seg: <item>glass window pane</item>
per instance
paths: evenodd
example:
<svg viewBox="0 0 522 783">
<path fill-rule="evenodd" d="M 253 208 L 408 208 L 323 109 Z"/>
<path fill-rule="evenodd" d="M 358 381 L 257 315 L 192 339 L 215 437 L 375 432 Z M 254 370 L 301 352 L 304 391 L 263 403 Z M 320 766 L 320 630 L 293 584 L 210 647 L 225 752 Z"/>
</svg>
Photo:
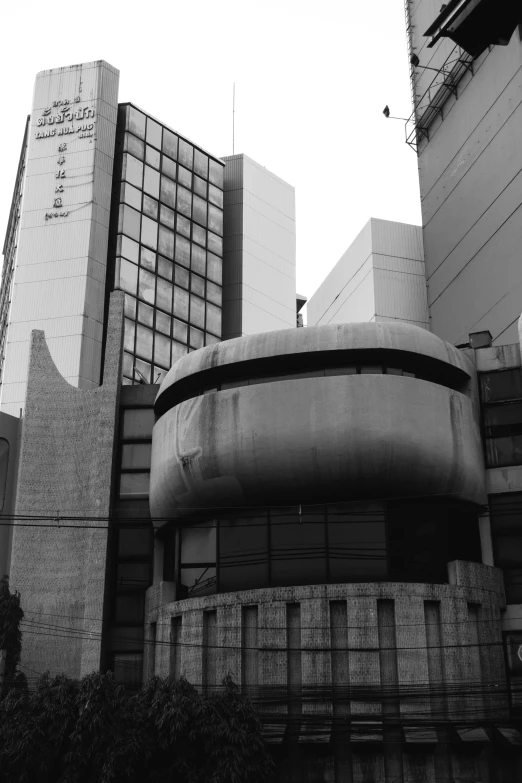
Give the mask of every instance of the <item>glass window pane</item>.
<svg viewBox="0 0 522 783">
<path fill-rule="evenodd" d="M 117 263 L 116 267 L 118 271 L 118 264 L 119 266 L 119 277 L 116 278 L 116 286 L 128 293 L 136 295 L 138 269 L 135 265 L 124 259 L 117 259 Z"/>
<path fill-rule="evenodd" d="M 275 585 L 310 584 L 326 582 L 325 513 L 298 513 L 298 508 L 293 509 L 272 509 L 270 516 L 271 567 L 271 582 Z"/>
<path fill-rule="evenodd" d="M 157 333 L 155 337 L 154 358 L 155 363 L 164 368 L 170 368 L 170 356 L 171 342 L 169 338 L 161 334 Z"/>
<path fill-rule="evenodd" d="M 194 154 L 194 171 L 202 177 L 206 179 L 208 176 L 208 156 L 204 153 L 197 149 L 195 149 Z"/>
<path fill-rule="evenodd" d="M 200 275 L 205 276 L 206 270 L 206 251 L 198 245 L 193 244 L 191 249 L 192 255 L 192 262 L 191 269 L 196 272 Z"/>
<path fill-rule="evenodd" d="M 132 297 L 125 293 L 125 316 L 135 319 L 136 315 L 136 300 Z"/>
<path fill-rule="evenodd" d="M 179 212 L 189 218 L 191 217 L 191 200 L 192 196 L 191 192 L 184 188 L 180 186 L 178 186 L 176 207 Z"/>
<path fill-rule="evenodd" d="M 220 520 L 218 533 L 219 537 L 219 590 L 223 592 L 268 586 L 268 534 L 267 519 L 266 515 L 257 517 L 243 517 L 238 519 Z"/>
<path fill-rule="evenodd" d="M 205 304 L 203 300 L 196 296 L 192 294 L 190 298 L 190 323 L 203 329 L 205 325 Z"/>
<path fill-rule="evenodd" d="M 172 311 L 172 291 L 173 289 L 172 284 L 158 278 L 156 293 L 156 306 L 169 313 Z"/>
<path fill-rule="evenodd" d="M 132 444 L 124 444 L 122 448 L 121 468 L 140 469 L 150 469 L 151 459 L 151 443 L 134 443 Z"/>
<path fill-rule="evenodd" d="M 173 322 L 173 337 L 178 341 L 182 343 L 187 343 L 187 332 L 188 328 L 187 324 L 181 321 L 174 317 Z"/>
<path fill-rule="evenodd" d="M 150 361 L 152 358 L 153 331 L 143 326 L 138 324 L 136 331 L 136 353 L 143 358 Z"/>
<path fill-rule="evenodd" d="M 148 305 L 147 305 L 142 302 L 138 302 L 138 321 L 151 328 L 153 327 L 154 309 Z"/>
<path fill-rule="evenodd" d="M 345 504 L 328 508 L 328 533 L 330 578 L 332 582 L 351 582 L 360 580 L 383 579 L 387 574 L 385 513 L 373 504 L 359 504 Z"/>
<path fill-rule="evenodd" d="M 222 306 L 222 288 L 211 282 L 207 280 L 206 290 L 207 288 L 207 299 L 211 302 L 218 306 Z M 207 312 L 207 329 L 208 327 L 208 310 Z"/>
<path fill-rule="evenodd" d="M 161 204 L 160 211 L 160 222 L 172 229 L 174 229 L 175 212 L 169 208 Z"/>
<path fill-rule="evenodd" d="M 173 267 L 172 261 L 161 256 L 158 256 L 158 274 L 167 279 L 172 281 Z"/>
<path fill-rule="evenodd" d="M 214 335 L 213 335 L 206 333 L 205 336 L 205 345 L 211 345 L 220 342 L 220 338 Z"/>
<path fill-rule="evenodd" d="M 191 286 L 190 288 L 191 292 L 203 298 L 204 298 L 205 294 L 205 282 L 203 278 L 195 274 L 191 274 Z"/>
<path fill-rule="evenodd" d="M 141 201 L 142 195 L 141 191 L 136 188 L 128 182 L 122 182 L 120 194 L 120 200 L 128 204 L 135 209 L 139 211 L 141 210 Z"/>
<path fill-rule="evenodd" d="M 181 582 L 187 589 L 187 597 L 197 597 L 215 593 L 216 591 L 216 567 L 205 567 L 181 568 L 180 574 Z"/>
<path fill-rule="evenodd" d="M 170 364 L 168 369 L 163 369 L 155 366 L 154 369 L 153 373 L 154 377 L 154 384 L 161 384 L 166 376 L 168 371 L 169 368 L 170 370 Z"/>
<path fill-rule="evenodd" d="M 150 567 L 148 563 L 119 563 L 117 570 L 117 580 L 116 584 L 118 593 L 130 591 L 135 591 L 140 588 L 144 590 L 150 585 Z M 128 446 L 124 448 L 133 448 L 133 446 Z M 143 447 L 140 443 L 137 448 Z"/>
<path fill-rule="evenodd" d="M 187 354 L 187 346 L 183 345 L 176 341 L 172 341 L 172 356 L 171 360 L 172 366 L 179 359 Z"/>
<path fill-rule="evenodd" d="M 486 449 L 487 463 L 488 467 L 499 467 L 522 464 L 522 435 L 513 435 L 511 436 L 488 438 L 486 440 Z"/>
<path fill-rule="evenodd" d="M 137 557 L 148 558 L 151 552 L 152 544 L 152 526 L 140 528 L 136 527 L 120 527 L 118 534 L 118 558 L 133 558 Z"/>
<path fill-rule="evenodd" d="M 191 221 L 179 214 L 177 216 L 177 232 L 190 239 L 191 233 Z"/>
<path fill-rule="evenodd" d="M 139 358 L 135 358 L 134 365 L 134 382 L 136 383 L 140 381 L 140 380 L 146 383 L 151 383 L 151 364 Z"/>
<path fill-rule="evenodd" d="M 218 186 L 219 188 L 223 189 L 223 176 L 224 166 L 211 158 L 209 161 L 209 182 L 214 185 Z"/>
<path fill-rule="evenodd" d="M 147 125 L 146 140 L 148 144 L 150 144 L 159 149 L 161 149 L 162 133 L 162 127 L 157 123 L 149 117 L 147 119 Z"/>
<path fill-rule="evenodd" d="M 361 374 L 382 374 L 383 369 L 381 365 L 367 365 L 365 366 L 361 366 L 360 370 Z"/>
<path fill-rule="evenodd" d="M 174 258 L 174 232 L 171 230 L 161 225 L 160 224 L 159 231 L 159 244 L 158 248 L 160 253 L 169 258 L 172 259 Z"/>
<path fill-rule="evenodd" d="M 128 106 L 127 123 L 127 129 L 130 131 L 141 139 L 145 139 L 145 127 L 146 119 L 144 114 L 143 114 L 132 106 Z"/>
<path fill-rule="evenodd" d="M 156 268 L 156 255 L 153 251 L 148 248 L 141 246 L 141 266 L 149 270 L 154 272 Z"/>
<path fill-rule="evenodd" d="M 351 375 L 357 374 L 357 366 L 340 366 L 338 367 L 331 367 L 325 368 L 325 376 Z"/>
<path fill-rule="evenodd" d="M 155 198 L 159 198 L 160 182 L 160 176 L 159 172 L 149 166 L 145 165 L 144 175 L 143 190 L 148 193 Z"/>
<path fill-rule="evenodd" d="M 139 139 L 131 133 L 126 133 L 124 139 L 124 143 L 123 148 L 124 152 L 128 152 L 140 160 L 144 160 L 144 154 L 145 146 L 143 140 Z"/>
<path fill-rule="evenodd" d="M 212 253 L 208 252 L 207 255 L 207 277 L 212 281 L 220 285 L 222 284 L 222 259 L 216 256 Z"/>
<path fill-rule="evenodd" d="M 178 183 L 189 189 L 193 188 L 192 187 L 192 174 L 189 170 L 184 167 L 180 165 L 178 168 L 178 180 L 177 178 Z"/>
<path fill-rule="evenodd" d="M 158 224 L 146 216 L 142 214 L 142 229 L 141 240 L 143 244 L 147 245 L 155 251 L 157 248 L 157 240 Z"/>
<path fill-rule="evenodd" d="M 135 323 L 126 318 L 125 320 L 124 337 L 124 349 L 132 353 L 134 352 Z"/>
<path fill-rule="evenodd" d="M 176 262 L 188 268 L 190 265 L 190 242 L 186 238 L 181 236 L 177 233 L 176 237 L 175 254 L 175 258 Z"/>
<path fill-rule="evenodd" d="M 522 429 L 522 403 L 507 403 L 509 404 L 491 405 L 485 407 L 483 412 L 487 435 L 496 436 L 501 436 L 515 434 Z"/>
<path fill-rule="evenodd" d="M 207 224 L 207 202 L 198 196 L 194 194 L 193 203 L 193 219 L 205 227 Z"/>
<path fill-rule="evenodd" d="M 403 370 L 399 368 L 390 367 L 386 367 L 386 374 L 391 375 L 402 376 L 403 374 Z"/>
<path fill-rule="evenodd" d="M 211 252 L 216 254 L 222 257 L 222 238 L 213 233 L 208 230 L 207 236 L 208 248 Z"/>
<path fill-rule="evenodd" d="M 174 293 L 173 314 L 176 316 L 188 321 L 189 297 L 188 292 L 174 285 Z"/>
<path fill-rule="evenodd" d="M 154 306 L 155 300 L 155 287 L 156 277 L 152 274 L 143 269 L 140 269 L 139 278 L 139 284 L 138 291 L 139 297 L 143 299 L 150 304 Z"/>
<path fill-rule="evenodd" d="M 211 332 L 218 336 L 222 335 L 221 334 L 221 322 L 222 312 L 220 308 L 214 305 L 207 301 L 206 306 L 207 321 L 206 324 L 207 331 Z"/>
<path fill-rule="evenodd" d="M 128 353 L 124 351 L 123 362 L 123 372 L 127 377 L 132 378 L 134 374 L 134 357 Z"/>
<path fill-rule="evenodd" d="M 138 688 L 142 684 L 143 676 L 143 653 L 138 652 L 132 653 L 119 652 L 114 655 L 112 661 L 112 669 L 115 682 L 121 685 Z"/>
<path fill-rule="evenodd" d="M 207 185 L 206 181 L 195 175 L 194 176 L 193 188 L 195 193 L 205 199 L 206 199 L 207 195 Z"/>
<path fill-rule="evenodd" d="M 139 250 L 139 244 L 124 235 L 119 235 L 118 238 L 119 251 L 117 251 L 117 255 L 121 255 L 137 264 L 138 264 Z"/>
<path fill-rule="evenodd" d="M 138 408 L 136 409 L 125 409 L 123 412 L 122 439 L 148 439 L 152 437 L 152 431 L 155 419 L 153 408 Z"/>
<path fill-rule="evenodd" d="M 215 520 L 202 523 L 197 523 L 190 527 L 185 528 L 181 530 L 181 564 L 186 565 L 216 563 L 216 533 Z"/>
<path fill-rule="evenodd" d="M 140 189 L 142 188 L 143 170 L 143 163 L 138 160 L 129 154 L 125 153 L 123 156 L 122 167 L 122 179 L 125 180 L 134 186 Z"/>
<path fill-rule="evenodd" d="M 213 185 L 209 185 L 208 200 L 213 204 L 223 209 L 223 191 Z"/>
<path fill-rule="evenodd" d="M 160 160 L 161 156 L 159 151 L 148 145 L 146 147 L 146 163 L 151 166 L 158 169 L 160 168 Z"/>
<path fill-rule="evenodd" d="M 163 133 L 163 152 L 175 161 L 177 159 L 178 137 L 168 129 L 164 128 Z"/>
<path fill-rule="evenodd" d="M 220 235 L 224 234 L 223 233 L 223 211 L 214 206 L 209 205 L 208 212 L 208 229 Z"/>
<path fill-rule="evenodd" d="M 175 264 L 175 275 L 174 279 L 176 284 L 184 288 L 189 289 L 189 272 L 184 268 Z"/>
<path fill-rule="evenodd" d="M 204 332 L 191 325 L 190 330 L 190 346 L 195 349 L 198 349 L 204 347 Z"/>
<path fill-rule="evenodd" d="M 193 236 L 192 234 L 193 241 L 197 243 L 204 248 L 206 245 L 206 236 L 207 234 L 206 229 L 193 222 Z"/>
<path fill-rule="evenodd" d="M 193 169 L 193 148 L 191 144 L 182 139 L 179 139 L 178 160 L 184 166 L 189 169 Z"/>
<path fill-rule="evenodd" d="M 156 314 L 156 329 L 170 336 L 171 330 L 171 317 L 162 312 L 158 311 Z"/>
<path fill-rule="evenodd" d="M 164 202 L 171 207 L 176 207 L 176 183 L 164 176 L 161 176 L 161 185 L 160 198 L 162 202 Z"/>
<path fill-rule="evenodd" d="M 158 202 L 151 197 L 145 194 L 143 198 L 143 212 L 148 216 L 157 221 L 158 215 Z"/>
<path fill-rule="evenodd" d="M 164 156 L 162 162 L 162 172 L 168 177 L 175 181 L 177 180 L 177 165 L 174 161 L 169 158 Z"/>
<path fill-rule="evenodd" d="M 120 205 L 118 232 L 122 233 L 139 242 L 140 234 L 140 213 L 127 205 Z"/>
</svg>

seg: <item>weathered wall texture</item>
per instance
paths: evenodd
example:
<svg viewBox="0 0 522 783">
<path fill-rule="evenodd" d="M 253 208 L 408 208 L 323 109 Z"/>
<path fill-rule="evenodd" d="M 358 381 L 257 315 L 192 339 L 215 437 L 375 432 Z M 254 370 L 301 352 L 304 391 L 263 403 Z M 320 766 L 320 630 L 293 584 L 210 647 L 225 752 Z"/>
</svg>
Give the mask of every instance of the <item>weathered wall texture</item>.
<svg viewBox="0 0 522 783">
<path fill-rule="evenodd" d="M 0 577 L 9 574 L 12 536 L 12 516 L 14 512 L 16 495 L 16 487 L 18 472 L 18 457 L 21 426 L 20 419 L 5 413 L 0 412 L 0 438 L 8 443 L 7 452 L 5 442 L 0 443 L 0 458 L 1 462 L 0 473 L 0 509 Z M 7 466 L 7 474 L 3 473 Z"/>
<path fill-rule="evenodd" d="M 457 344 L 466 341 L 470 332 L 489 329 L 497 346 L 517 341 L 517 320 L 521 311 L 522 269 L 520 250 L 522 239 L 522 145 L 520 131 L 522 115 L 522 45 L 519 32 L 515 31 L 508 46 L 496 46 L 480 55 L 473 63 L 473 73 L 467 73 L 458 84 L 456 97 L 450 94 L 440 114 L 429 128 L 429 139 L 419 142 L 418 156 L 428 294 L 432 330 L 444 339 Z M 447 58 L 458 59 L 459 51 L 449 39 L 443 38 L 431 49 L 426 48 L 429 41 L 423 34 L 439 13 L 440 3 L 435 0 L 420 0 L 409 5 L 411 21 L 410 34 L 411 45 L 422 66 L 440 68 Z M 421 107 L 425 101 L 423 97 L 430 84 L 443 81 L 432 71 L 414 68 L 416 106 Z"/>
<path fill-rule="evenodd" d="M 268 741 L 279 742 L 291 732 L 296 743 L 328 742 L 344 731 L 345 742 L 366 744 L 367 750 L 361 755 L 355 748 L 346 761 L 354 776 L 313 778 L 332 781 L 448 780 L 440 774 L 436 777 L 434 755 L 420 759 L 424 777 L 410 777 L 412 760 L 399 752 L 402 741 L 422 732 L 444 748 L 444 736 L 436 734 L 442 722 L 501 721 L 508 717 L 500 617 L 504 599 L 501 571 L 480 564 L 457 561 L 449 564 L 449 585 L 373 583 L 325 585 L 245 591 L 170 602 L 171 583 L 161 583 L 148 590 L 146 623 L 157 623 L 155 654 L 150 643 L 145 670 L 163 676 L 170 672 L 206 689 L 213 689 L 228 673 L 256 700 Z M 363 777 L 360 766 L 365 757 L 373 776 Z M 400 739 L 394 749 L 393 726 L 399 727 Z"/>
<path fill-rule="evenodd" d="M 32 329 L 44 329 L 51 355 L 59 371 L 72 385 L 85 389 L 96 388 L 100 380 L 104 319 L 105 284 L 111 191 L 116 124 L 119 72 L 102 60 L 39 72 L 36 78 L 31 118 L 17 255 L 0 404 L 3 410 L 17 417 L 25 404 L 28 361 Z"/>
<path fill-rule="evenodd" d="M 47 670 L 79 677 L 99 668 L 106 561 L 107 533 L 121 369 L 123 306 L 123 293 L 112 293 L 108 322 L 103 384 L 98 388 L 86 391 L 77 389 L 66 382 L 53 363 L 43 332 L 33 332 L 28 379 L 28 391 L 21 446 L 16 514 L 28 516 L 33 528 L 22 525 L 21 520 L 14 526 L 11 569 L 11 586 L 20 591 L 24 611 L 22 664 L 28 676 Z M 98 529 L 87 529 L 84 525 L 95 525 Z M 66 517 L 81 518 L 75 521 Z"/>
</svg>

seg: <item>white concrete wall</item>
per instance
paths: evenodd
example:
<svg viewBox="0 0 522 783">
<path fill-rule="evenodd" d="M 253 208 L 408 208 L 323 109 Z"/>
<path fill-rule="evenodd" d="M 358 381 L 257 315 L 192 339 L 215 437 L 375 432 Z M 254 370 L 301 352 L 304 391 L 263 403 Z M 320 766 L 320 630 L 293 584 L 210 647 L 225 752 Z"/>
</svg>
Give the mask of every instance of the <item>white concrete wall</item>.
<svg viewBox="0 0 522 783">
<path fill-rule="evenodd" d="M 9 322 L 5 366 L 0 403 L 1 410 L 17 416 L 25 402 L 31 329 L 43 329 L 53 358 L 61 374 L 74 386 L 86 389 L 99 385 L 105 296 L 105 281 L 111 189 L 117 108 L 119 72 L 103 60 L 40 72 L 35 83 L 19 241 Z M 53 106 L 53 101 L 70 101 L 68 106 Z M 61 121 L 55 119 L 61 112 L 72 112 Z M 81 116 L 84 109 L 91 110 L 88 117 Z M 55 206 L 55 198 L 62 198 L 61 206 Z M 64 177 L 57 176 L 60 171 L 66 172 Z"/>
<path fill-rule="evenodd" d="M 402 320 L 429 330 L 421 227 L 387 221 L 371 218 L 308 302 L 307 309 L 307 324 L 313 325 L 367 321 L 385 321 Z"/>
<path fill-rule="evenodd" d="M 245 155 L 225 157 L 225 221 L 223 338 L 227 339 L 231 337 L 296 327 L 295 189 L 275 175 Z"/>
<path fill-rule="evenodd" d="M 522 309 L 522 110 L 522 45 L 519 33 L 515 31 L 508 46 L 496 46 L 480 55 L 473 63 L 473 74 L 469 73 L 459 83 L 456 96 L 451 96 L 444 106 L 442 113 L 429 128 L 429 140 L 419 144 L 419 169 L 428 293 L 432 330 L 442 338 L 455 344 L 466 342 L 469 333 L 488 329 L 493 335 L 493 345 L 506 345 L 517 341 L 517 319 Z M 438 14 L 440 3 L 429 0 L 419 0 L 411 5 L 412 45 L 422 64 L 438 67 L 453 44 L 444 38 L 432 49 L 427 48 L 428 39 L 422 35 Z M 422 95 L 434 73 L 418 69 L 416 85 L 417 100 L 422 104 Z"/>
</svg>

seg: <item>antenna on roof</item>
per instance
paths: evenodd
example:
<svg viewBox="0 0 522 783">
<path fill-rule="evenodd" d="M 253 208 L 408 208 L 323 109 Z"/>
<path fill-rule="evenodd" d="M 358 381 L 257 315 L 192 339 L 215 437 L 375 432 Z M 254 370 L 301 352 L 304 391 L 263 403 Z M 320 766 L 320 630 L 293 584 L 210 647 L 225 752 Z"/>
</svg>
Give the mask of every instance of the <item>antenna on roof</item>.
<svg viewBox="0 0 522 783">
<path fill-rule="evenodd" d="M 233 154 L 234 156 L 235 148 L 235 83 L 233 83 Z"/>
</svg>

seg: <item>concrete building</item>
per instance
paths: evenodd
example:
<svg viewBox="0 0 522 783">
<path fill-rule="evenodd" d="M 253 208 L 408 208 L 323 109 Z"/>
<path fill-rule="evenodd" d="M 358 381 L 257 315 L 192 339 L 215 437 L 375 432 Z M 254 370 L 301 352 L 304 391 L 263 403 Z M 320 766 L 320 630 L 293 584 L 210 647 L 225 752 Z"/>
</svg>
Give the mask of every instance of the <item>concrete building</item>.
<svg viewBox="0 0 522 783">
<path fill-rule="evenodd" d="M 223 339 L 263 332 L 294 327 L 296 322 L 295 255 L 295 189 L 243 154 L 225 157 L 224 193 L 225 205 L 223 302 L 224 302 Z"/>
<path fill-rule="evenodd" d="M 460 0 L 442 5 L 432 0 L 405 2 L 409 48 L 413 61 L 411 72 L 414 111 L 407 126 L 407 139 L 417 151 L 422 209 L 423 233 L 431 328 L 434 333 L 455 344 L 466 342 L 469 332 L 490 330 L 494 345 L 513 344 L 517 339 L 517 325 L 522 299 L 522 268 L 520 250 L 522 239 L 522 148 L 520 142 L 520 127 L 522 112 L 522 65 L 521 18 L 519 3 Z"/>
<path fill-rule="evenodd" d="M 372 321 L 381 322 L 401 320 L 429 330 L 422 231 L 421 227 L 371 218 L 310 299 L 307 306 L 307 325 Z"/>
<path fill-rule="evenodd" d="M 17 364 L 9 316 L 0 319 L 6 328 L 6 404 L 17 416 L 0 412 L 0 492 L 4 481 L 4 562 L 24 607 L 22 667 L 30 679 L 46 669 L 79 678 L 95 669 L 113 670 L 118 681 L 133 689 L 153 674 L 183 676 L 209 693 L 229 672 L 255 702 L 282 781 L 349 783 L 459 780 L 504 783 L 521 779 L 522 515 L 522 365 L 519 342 L 495 347 L 485 332 L 469 334 L 460 349 L 429 331 L 423 318 L 402 319 L 406 310 L 372 311 L 364 323 L 332 323 L 306 328 L 275 329 L 279 318 L 293 328 L 302 301 L 292 284 L 293 230 L 292 190 L 242 155 L 233 157 L 227 189 L 227 165 L 130 104 L 119 105 L 110 84 L 117 73 L 103 62 L 47 73 L 48 90 L 28 124 L 9 228 L 2 306 L 20 313 L 37 280 L 50 296 L 46 270 L 70 269 L 74 280 L 53 300 L 69 314 L 59 329 L 41 304 L 29 333 L 13 322 L 29 366 Z M 356 256 L 374 280 L 369 299 L 382 295 L 383 280 L 417 283 L 422 262 L 418 232 L 372 220 Z M 63 266 L 31 245 L 32 229 L 54 231 Z M 221 342 L 218 326 L 222 269 L 224 316 L 241 336 Z M 277 301 L 256 277 L 256 257 L 265 276 L 271 268 L 282 291 Z M 70 166 L 93 143 L 91 179 Z M 113 133 L 113 158 L 95 146 Z M 44 185 L 62 206 L 43 206 Z M 245 305 L 225 310 L 238 287 Z M 85 253 L 75 266 L 73 239 Z M 340 279 L 350 280 L 348 263 L 339 265 Z M 84 208 L 94 216 L 89 228 L 83 225 Z M 98 111 L 109 120 L 97 131 Z M 76 186 L 92 200 L 77 201 Z M 102 184 L 111 188 L 108 210 Z M 35 146 L 59 143 L 65 150 Z M 67 228 L 79 214 L 77 231 Z M 46 254 L 52 241 L 40 240 Z"/>
</svg>

